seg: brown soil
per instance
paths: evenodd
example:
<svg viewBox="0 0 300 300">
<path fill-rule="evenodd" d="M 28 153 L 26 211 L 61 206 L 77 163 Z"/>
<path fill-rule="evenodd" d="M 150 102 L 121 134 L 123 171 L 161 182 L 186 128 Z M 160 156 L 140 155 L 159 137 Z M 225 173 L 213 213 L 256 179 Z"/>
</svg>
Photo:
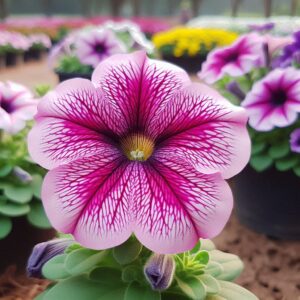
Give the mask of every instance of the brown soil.
<svg viewBox="0 0 300 300">
<path fill-rule="evenodd" d="M 233 216 L 220 236 L 215 239 L 217 247 L 221 250 L 237 254 L 241 257 L 245 264 L 245 270 L 237 282 L 253 292 L 258 296 L 260 300 L 300 300 L 300 243 L 271 240 L 262 235 L 253 232 L 240 225 L 234 216 Z M 28 279 L 23 275 L 16 275 L 15 269 L 11 267 L 4 274 L 0 275 L 0 299 L 7 300 L 30 300 L 47 286 L 47 281 L 32 279 Z M 19 67 L 6 70 L 0 70 L 0 81 L 7 80 L 12 80 L 26 85 L 32 88 L 38 84 L 43 84 L 47 83 L 55 87 L 57 81 L 56 76 L 49 70 L 45 61 L 40 63 L 29 63 Z"/>
<path fill-rule="evenodd" d="M 273 240 L 247 229 L 238 222 L 235 216 L 232 216 L 224 231 L 215 240 L 217 247 L 221 250 L 233 253 L 239 256 L 243 261 L 245 265 L 245 269 L 241 276 L 238 278 L 237 282 L 257 295 L 260 300 L 300 300 L 300 242 L 292 241 L 287 241 Z"/>
<path fill-rule="evenodd" d="M 16 267 L 10 266 L 0 277 L 0 300 L 31 300 L 35 297 L 45 289 L 49 283 L 45 280 L 33 279 L 29 279 L 24 275 L 16 275 Z"/>
</svg>

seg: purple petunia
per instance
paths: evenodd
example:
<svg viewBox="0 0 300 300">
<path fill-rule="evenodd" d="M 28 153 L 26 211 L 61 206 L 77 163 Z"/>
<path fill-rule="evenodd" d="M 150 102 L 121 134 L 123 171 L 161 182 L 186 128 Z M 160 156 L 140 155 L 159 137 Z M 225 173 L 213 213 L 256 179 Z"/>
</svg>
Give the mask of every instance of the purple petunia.
<svg viewBox="0 0 300 300">
<path fill-rule="evenodd" d="M 290 147 L 293 152 L 300 153 L 300 128 L 295 129 L 291 134 L 290 139 Z"/>
<path fill-rule="evenodd" d="M 254 33 L 242 36 L 230 46 L 214 50 L 209 54 L 205 63 L 203 64 L 201 72 L 198 73 L 198 76 L 207 83 L 214 83 L 226 75 L 229 75 L 233 77 L 241 76 L 247 73 L 254 68 L 264 65 L 264 55 L 263 48 L 264 38 L 257 34 Z"/>
<path fill-rule="evenodd" d="M 169 63 L 148 59 L 144 51 L 131 54 L 114 55 L 100 64 L 93 73 L 92 81 L 78 78 L 63 82 L 53 91 L 48 93 L 39 104 L 36 119 L 37 123 L 29 134 L 29 150 L 34 160 L 49 170 L 42 187 L 42 199 L 47 214 L 53 226 L 60 231 L 73 234 L 77 241 L 88 248 L 103 249 L 116 246 L 124 242 L 134 233 L 140 242 L 157 253 L 176 253 L 191 249 L 201 237 L 208 238 L 217 235 L 223 228 L 229 217 L 232 207 L 232 194 L 224 178 L 235 176 L 246 164 L 250 155 L 250 140 L 246 129 L 247 115 L 243 108 L 234 106 L 210 88 L 200 83 L 192 83 L 185 71 Z"/>
<path fill-rule="evenodd" d="M 285 127 L 295 122 L 300 111 L 300 71 L 293 68 L 286 69 L 277 69 L 270 72 L 266 77 L 254 84 L 253 88 L 247 95 L 241 105 L 247 109 L 249 117 L 249 124 L 258 131 L 267 131 L 271 130 L 275 127 Z"/>
<path fill-rule="evenodd" d="M 79 59 L 82 64 L 86 64 L 95 67 L 102 61 L 112 55 L 126 52 L 126 48 L 125 46 L 110 29 L 100 28 L 85 30 L 78 35 L 75 41 L 75 52 Z"/>
<path fill-rule="evenodd" d="M 291 66 L 294 60 L 294 55 L 300 51 L 300 31 L 296 32 L 295 32 L 293 36 L 293 40 L 287 45 L 284 47 L 282 55 L 281 55 L 275 60 L 273 64 L 272 64 L 274 68 L 279 67 L 283 68 Z"/>
<path fill-rule="evenodd" d="M 36 112 L 37 102 L 34 98 L 31 92 L 25 87 L 19 84 L 13 82 L 7 81 L 9 82 L 0 82 L 0 130 L 3 130 L 11 134 L 15 134 L 24 128 L 26 124 L 26 121 L 31 120 Z"/>
</svg>

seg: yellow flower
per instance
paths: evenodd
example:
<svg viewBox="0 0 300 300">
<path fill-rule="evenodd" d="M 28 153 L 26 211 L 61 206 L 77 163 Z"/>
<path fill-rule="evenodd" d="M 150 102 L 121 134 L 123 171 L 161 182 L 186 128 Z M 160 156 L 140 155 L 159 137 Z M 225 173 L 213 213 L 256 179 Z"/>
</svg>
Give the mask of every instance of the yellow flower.
<svg viewBox="0 0 300 300">
<path fill-rule="evenodd" d="M 168 31 L 158 33 L 153 36 L 152 40 L 155 46 L 159 50 L 165 46 L 170 46 L 174 48 L 173 53 L 174 56 L 179 57 L 186 53 L 190 56 L 195 56 L 201 52 L 208 52 L 216 47 L 220 47 L 228 45 L 234 42 L 237 38 L 238 34 L 232 31 L 222 29 L 206 28 L 198 28 L 178 27 L 172 29 Z"/>
</svg>

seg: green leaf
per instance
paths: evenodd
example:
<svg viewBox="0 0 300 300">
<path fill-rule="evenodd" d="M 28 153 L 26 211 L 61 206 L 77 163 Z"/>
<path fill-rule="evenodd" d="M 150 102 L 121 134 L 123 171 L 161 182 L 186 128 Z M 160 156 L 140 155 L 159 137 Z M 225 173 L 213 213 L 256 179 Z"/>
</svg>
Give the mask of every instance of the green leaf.
<svg viewBox="0 0 300 300">
<path fill-rule="evenodd" d="M 27 216 L 28 221 L 33 225 L 39 228 L 46 229 L 51 228 L 51 224 L 50 224 L 48 219 L 44 211 L 43 205 L 42 204 L 38 202 L 35 202 L 31 204 L 31 208 L 30 211 Z"/>
<path fill-rule="evenodd" d="M 1 166 L 0 169 L 0 178 L 6 177 L 12 170 L 12 166 L 8 165 L 3 165 L 5 166 Z"/>
<path fill-rule="evenodd" d="M 219 292 L 220 290 L 220 286 L 218 282 L 215 278 L 210 275 L 206 274 L 204 274 L 199 276 L 198 277 L 198 278 L 204 285 L 207 293 L 215 294 Z"/>
<path fill-rule="evenodd" d="M 234 283 L 225 281 L 219 281 L 220 287 L 221 285 L 221 290 L 218 295 L 226 299 L 227 300 L 259 300 L 256 296 L 249 291 L 242 287 Z"/>
<path fill-rule="evenodd" d="M 190 299 L 185 296 L 178 294 L 166 292 L 167 293 L 163 293 L 162 296 L 161 294 L 162 300 L 186 300 Z"/>
<path fill-rule="evenodd" d="M 1 216 L 0 214 L 0 239 L 2 239 L 4 238 L 11 232 L 12 228 L 12 222 L 10 218 L 5 216 Z"/>
<path fill-rule="evenodd" d="M 290 157 L 284 158 L 275 162 L 275 164 L 276 168 L 280 171 L 286 171 L 293 168 L 294 167 L 298 164 L 299 160 L 300 159 L 296 156 L 292 156 L 294 157 Z"/>
<path fill-rule="evenodd" d="M 104 284 L 105 285 L 115 283 L 113 284 L 117 284 L 122 282 L 121 277 L 121 271 L 116 269 L 105 267 L 99 267 L 95 269 L 89 274 L 89 279 L 92 280 L 96 281 L 100 284 Z"/>
<path fill-rule="evenodd" d="M 290 146 L 289 143 L 281 143 L 277 145 L 272 145 L 270 149 L 269 150 L 269 154 L 271 158 L 275 159 L 282 158 L 289 154 L 290 150 Z"/>
<path fill-rule="evenodd" d="M 142 286 L 137 283 L 138 282 L 134 282 L 130 284 L 126 290 L 124 300 L 160 300 L 161 298 L 160 292 L 154 291 L 148 287 Z"/>
<path fill-rule="evenodd" d="M 68 247 L 65 249 L 65 253 L 68 254 L 76 250 L 84 248 L 78 243 L 73 243 L 75 244 L 72 244 Z M 72 234 L 71 236 L 68 236 L 68 238 L 73 238 Z M 64 239 L 64 236 L 63 237 Z"/>
<path fill-rule="evenodd" d="M 222 273 L 218 275 L 214 276 L 215 277 L 221 280 L 231 281 L 238 277 L 241 273 L 244 267 L 244 265 L 242 261 L 241 261 L 239 257 L 233 254 L 227 253 L 218 250 L 214 250 L 210 252 L 211 258 L 211 260 L 219 263 L 222 267 Z"/>
<path fill-rule="evenodd" d="M 33 193 L 31 188 L 29 185 L 25 186 L 21 186 L 7 185 L 4 189 L 4 193 L 6 197 L 13 201 L 17 203 L 24 204 L 30 202 L 31 198 L 32 200 Z"/>
<path fill-rule="evenodd" d="M 295 166 L 293 170 L 296 175 L 300 177 L 300 166 L 296 166 L 296 168 Z"/>
<path fill-rule="evenodd" d="M 84 274 L 80 276 L 72 277 L 61 281 L 52 287 L 46 294 L 42 300 L 100 300 L 98 299 L 105 300 L 123 300 L 124 294 L 123 295 L 119 293 L 119 296 L 112 298 L 109 294 L 118 292 L 121 289 L 125 290 L 124 286 L 120 287 L 111 285 L 106 286 L 102 285 L 101 286 L 98 282 L 89 280 Z M 105 298 L 106 294 L 109 296 Z"/>
<path fill-rule="evenodd" d="M 193 276 L 194 277 L 185 278 L 184 280 L 182 279 L 176 278 L 176 280 L 180 289 L 182 290 L 182 292 L 192 299 L 195 300 L 201 300 L 205 299 L 206 295 L 206 290 L 204 284 L 197 278 Z"/>
<path fill-rule="evenodd" d="M 0 213 L 7 216 L 14 217 L 25 215 L 30 211 L 30 206 L 27 204 L 21 204 L 9 203 L 8 201 L 8 203 L 1 205 L 0 206 Z"/>
<path fill-rule="evenodd" d="M 133 265 L 130 265 L 123 268 L 122 275 L 122 280 L 125 282 L 129 283 L 135 280 L 140 278 L 142 271 L 141 273 L 141 268 L 138 267 Z"/>
<path fill-rule="evenodd" d="M 205 250 L 202 250 L 200 251 L 196 254 L 194 259 L 199 263 L 204 265 L 208 265 L 207 264 L 209 261 L 210 255 L 209 257 L 209 252 Z"/>
<path fill-rule="evenodd" d="M 96 265 L 100 263 L 105 256 L 107 252 L 105 251 L 100 251 L 83 248 L 76 250 L 67 255 L 66 262 L 65 260 L 65 265 L 66 269 L 70 274 L 75 275 L 81 274 L 92 270 Z"/>
<path fill-rule="evenodd" d="M 67 271 L 64 265 L 65 260 L 67 256 L 66 254 L 62 254 L 56 256 L 51 259 L 43 266 L 42 271 L 43 276 L 48 279 L 53 280 L 55 281 L 60 279 L 64 279 L 70 276 L 70 275 Z"/>
<path fill-rule="evenodd" d="M 213 276 L 214 277 L 218 276 L 223 272 L 223 268 L 221 264 L 217 262 L 210 260 L 205 269 L 205 273 Z"/>
<path fill-rule="evenodd" d="M 229 300 L 225 298 L 218 295 L 208 295 L 206 299 L 204 300 Z"/>
<path fill-rule="evenodd" d="M 31 184 L 33 192 L 33 195 L 39 199 L 41 198 L 41 188 L 43 180 L 41 176 L 39 174 L 35 174 L 33 175 L 32 176 L 33 180 L 32 180 Z"/>
<path fill-rule="evenodd" d="M 132 262 L 138 257 L 142 249 L 142 245 L 138 242 L 136 238 L 130 237 L 126 242 L 121 245 L 114 248 L 113 251 L 113 255 L 117 262 L 122 265 L 131 263 Z"/>
<path fill-rule="evenodd" d="M 191 254 L 196 254 L 200 249 L 201 245 L 201 241 L 199 240 L 196 244 L 193 249 L 189 251 Z"/>
<path fill-rule="evenodd" d="M 256 155 L 251 157 L 250 164 L 256 171 L 260 172 L 265 170 L 271 166 L 273 162 L 273 161 L 271 157 L 267 155 Z"/>
<path fill-rule="evenodd" d="M 264 149 L 265 150 L 266 147 L 266 143 L 260 142 L 261 143 L 255 142 L 253 142 L 251 150 L 251 154 L 254 155 L 261 153 Z"/>
<path fill-rule="evenodd" d="M 201 250 L 205 250 L 210 251 L 215 249 L 216 248 L 214 243 L 211 240 L 207 239 L 201 239 Z"/>
</svg>

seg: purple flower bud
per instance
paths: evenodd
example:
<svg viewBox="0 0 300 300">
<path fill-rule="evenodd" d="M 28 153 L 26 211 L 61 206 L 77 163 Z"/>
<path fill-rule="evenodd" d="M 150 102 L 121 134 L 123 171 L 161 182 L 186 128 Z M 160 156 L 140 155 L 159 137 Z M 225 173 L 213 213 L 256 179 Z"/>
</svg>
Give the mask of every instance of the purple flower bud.
<svg viewBox="0 0 300 300">
<path fill-rule="evenodd" d="M 147 279 L 151 286 L 155 290 L 160 290 L 158 291 L 166 290 L 172 283 L 175 270 L 175 261 L 171 255 L 153 254 L 148 260 L 144 268 L 144 273 Z"/>
<path fill-rule="evenodd" d="M 300 128 L 295 129 L 291 134 L 290 137 L 290 146 L 292 151 L 298 153 L 300 153 Z"/>
<path fill-rule="evenodd" d="M 18 166 L 17 166 L 13 168 L 13 173 L 20 181 L 24 183 L 28 183 L 32 181 L 32 176 L 27 172 L 25 170 Z"/>
<path fill-rule="evenodd" d="M 229 83 L 226 87 L 227 90 L 234 95 L 240 100 L 243 101 L 246 95 L 245 94 L 240 87 L 240 85 L 235 81 L 233 81 Z"/>
<path fill-rule="evenodd" d="M 33 249 L 28 261 L 27 266 L 27 273 L 29 277 L 43 278 L 42 273 L 42 267 L 52 258 L 58 255 L 63 253 L 67 247 L 74 243 L 74 239 L 54 239 L 49 241 L 40 243 L 36 245 Z"/>
</svg>

